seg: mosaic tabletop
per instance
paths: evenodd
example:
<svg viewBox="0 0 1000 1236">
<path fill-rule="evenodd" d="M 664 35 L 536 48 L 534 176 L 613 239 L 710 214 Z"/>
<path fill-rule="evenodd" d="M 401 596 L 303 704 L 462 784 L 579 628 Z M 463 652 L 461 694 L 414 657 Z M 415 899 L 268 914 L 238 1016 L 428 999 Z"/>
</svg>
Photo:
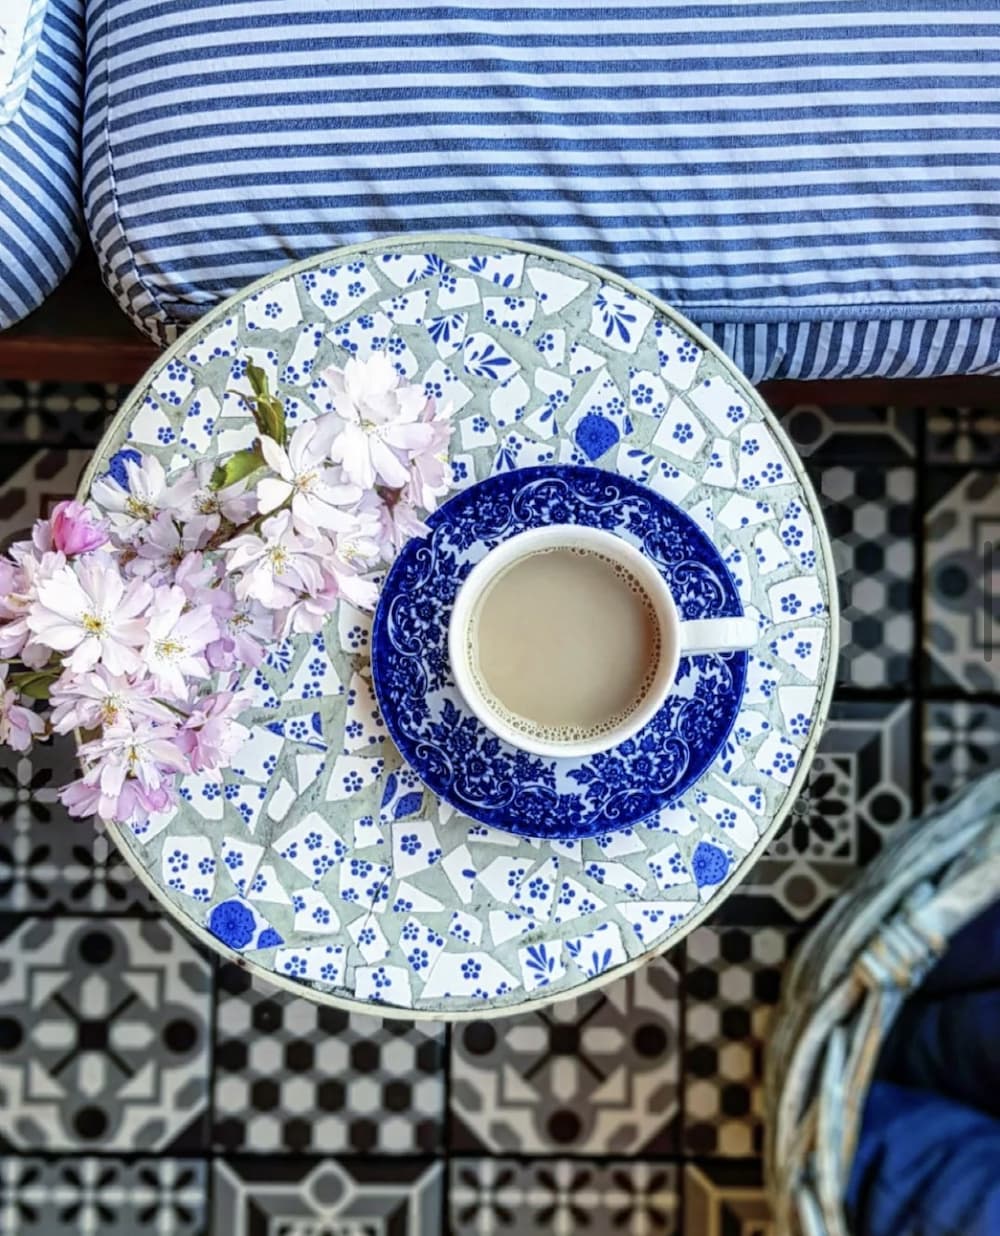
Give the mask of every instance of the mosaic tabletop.
<svg viewBox="0 0 1000 1236">
<path fill-rule="evenodd" d="M 554 462 L 593 465 L 641 481 L 685 510 L 717 545 L 759 630 L 734 731 L 705 774 L 682 797 L 639 826 L 576 842 L 542 842 L 474 823 L 428 792 L 389 741 L 373 696 L 368 652 L 371 616 L 344 604 L 319 635 L 289 638 L 248 675 L 250 737 L 221 781 L 189 776 L 178 809 L 111 832 L 140 877 L 188 931 L 272 981 L 323 1002 L 434 1017 L 467 1017 L 537 1006 L 620 976 L 688 932 L 739 883 L 787 814 L 807 771 L 832 691 L 836 641 L 835 589 L 830 551 L 814 494 L 789 443 L 752 389 L 707 339 L 666 306 L 611 274 L 539 248 L 477 237 L 413 237 L 344 249 L 281 270 L 211 312 L 165 353 L 127 400 L 83 480 L 83 492 L 126 442 L 159 457 L 170 472 L 250 444 L 256 432 L 243 403 L 248 360 L 263 368 L 283 398 L 291 426 L 330 408 L 321 370 L 384 349 L 404 375 L 456 408 L 449 461 L 455 490 L 501 471 Z"/>
</svg>

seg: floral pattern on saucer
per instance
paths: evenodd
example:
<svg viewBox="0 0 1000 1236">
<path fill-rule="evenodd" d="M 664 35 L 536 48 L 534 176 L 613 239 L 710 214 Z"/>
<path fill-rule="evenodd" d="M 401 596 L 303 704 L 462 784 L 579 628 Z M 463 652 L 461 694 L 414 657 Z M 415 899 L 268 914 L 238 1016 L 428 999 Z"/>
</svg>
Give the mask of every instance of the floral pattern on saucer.
<svg viewBox="0 0 1000 1236">
<path fill-rule="evenodd" d="M 640 822 L 677 798 L 707 767 L 737 720 L 746 675 L 747 653 L 682 658 L 674 688 L 658 715 L 634 737 L 587 760 L 546 759 L 520 751 L 499 739 L 470 712 L 455 684 L 448 659 L 448 624 L 458 589 L 475 564 L 503 541 L 530 528 L 566 523 L 596 527 L 614 533 L 643 551 L 664 574 L 682 619 L 718 617 L 743 613 L 736 587 L 716 548 L 686 514 L 662 497 L 631 480 L 588 467 L 558 466 L 507 471 L 477 484 L 447 502 L 428 521 L 432 534 L 405 546 L 383 585 L 372 634 L 373 681 L 386 725 L 402 755 L 435 793 L 476 820 L 524 835 L 554 839 L 593 836 Z"/>
<path fill-rule="evenodd" d="M 449 460 L 454 489 L 539 464 L 590 465 L 637 482 L 674 503 L 714 544 L 761 639 L 747 657 L 744 693 L 733 730 L 706 769 L 679 797 L 643 822 L 595 837 L 542 841 L 479 823 L 427 790 L 391 740 L 371 693 L 371 617 L 346 606 L 318 634 L 282 641 L 245 680 L 251 736 L 220 784 L 189 777 L 177 810 L 111 833 L 139 875 L 185 929 L 258 974 L 318 1000 L 407 1016 L 472 1017 L 570 996 L 663 949 L 731 892 L 790 810 L 819 735 L 833 671 L 832 564 L 818 506 L 794 452 L 757 397 L 722 354 L 673 312 L 616 278 L 550 252 L 488 239 L 436 237 L 374 242 L 286 268 L 210 313 L 162 357 L 131 395 L 93 461 L 96 474 L 122 446 L 139 445 L 174 473 L 197 459 L 245 447 L 253 435 L 243 402 L 248 359 L 265 371 L 295 425 L 327 408 L 323 368 L 385 349 L 404 374 L 456 408 Z"/>
</svg>

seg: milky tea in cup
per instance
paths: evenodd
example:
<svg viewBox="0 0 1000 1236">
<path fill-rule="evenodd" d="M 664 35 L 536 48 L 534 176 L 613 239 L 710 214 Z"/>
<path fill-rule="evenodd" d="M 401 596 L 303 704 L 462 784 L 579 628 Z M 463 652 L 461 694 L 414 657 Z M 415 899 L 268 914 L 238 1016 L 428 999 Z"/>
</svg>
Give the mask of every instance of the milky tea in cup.
<svg viewBox="0 0 1000 1236">
<path fill-rule="evenodd" d="M 658 713 L 671 689 L 682 653 L 746 649 L 757 640 L 756 624 L 749 617 L 735 616 L 681 622 L 668 585 L 658 567 L 636 547 L 606 530 L 574 525 L 554 525 L 520 532 L 489 551 L 474 567 L 459 589 L 449 624 L 449 657 L 455 682 L 465 702 L 482 723 L 514 747 L 550 757 L 578 758 L 613 748 L 636 733 Z"/>
<path fill-rule="evenodd" d="M 633 715 L 649 694 L 660 655 L 661 636 L 655 608 L 636 576 L 622 563 L 587 547 L 554 546 L 526 553 L 498 573 L 482 593 L 469 626 L 465 655 L 487 707 L 526 737 L 554 742 L 598 740 Z"/>
</svg>

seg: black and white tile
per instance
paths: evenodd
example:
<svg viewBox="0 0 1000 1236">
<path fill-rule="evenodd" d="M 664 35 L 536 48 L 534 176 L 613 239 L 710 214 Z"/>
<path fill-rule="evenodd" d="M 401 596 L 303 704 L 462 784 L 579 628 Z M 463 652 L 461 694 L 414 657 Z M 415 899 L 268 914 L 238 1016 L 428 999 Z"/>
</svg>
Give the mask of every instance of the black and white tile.
<svg viewBox="0 0 1000 1236">
<path fill-rule="evenodd" d="M 876 463 L 884 465 L 912 464 L 916 461 L 918 436 L 918 413 L 915 409 L 891 406 L 841 405 L 824 406 L 802 403 L 782 413 L 780 421 L 801 456 L 814 466 L 835 463 L 850 465 Z"/>
<path fill-rule="evenodd" d="M 206 1236 L 208 1164 L 202 1160 L 164 1157 L 126 1160 L 110 1157 L 80 1157 L 51 1160 L 28 1157 L 0 1157 L 0 1233 L 11 1236 Z"/>
<path fill-rule="evenodd" d="M 925 705 L 925 757 L 926 795 L 929 803 L 941 803 L 970 781 L 1000 766 L 1000 707 L 994 704 L 968 700 L 929 702 Z"/>
<path fill-rule="evenodd" d="M 0 381 L 0 444 L 42 443 L 65 447 L 95 447 L 130 388 L 124 385 L 92 383 L 70 383 L 38 381 Z"/>
<path fill-rule="evenodd" d="M 73 819 L 58 800 L 57 789 L 77 775 L 74 740 L 67 735 L 37 746 L 27 757 L 5 749 L 0 750 L 0 910 L 126 913 L 153 913 L 155 903 L 101 827 L 88 819 Z"/>
<path fill-rule="evenodd" d="M 905 827 L 911 817 L 914 769 L 921 757 L 913 748 L 913 704 L 908 700 L 885 702 L 863 699 L 835 702 L 811 770 L 786 823 L 741 886 L 720 908 L 715 921 L 748 926 L 770 924 L 804 924 L 814 919 L 844 887 L 858 869 L 872 860 L 894 828 Z"/>
<path fill-rule="evenodd" d="M 916 483 L 914 469 L 869 464 L 833 465 L 814 471 L 832 543 L 841 597 L 841 651 L 838 678 L 845 685 L 865 688 L 903 685 L 912 679 L 914 660 L 914 576 L 916 560 L 914 536 Z"/>
<path fill-rule="evenodd" d="M 679 976 L 672 961 L 660 957 L 629 976 L 579 998 L 505 1020 L 475 1022 L 453 1028 L 451 1060 L 451 1148 L 452 1152 L 635 1154 L 675 1150 L 679 1123 Z"/>
<path fill-rule="evenodd" d="M 679 1171 L 675 1165 L 631 1159 L 596 1164 L 574 1159 L 525 1160 L 456 1158 L 450 1164 L 450 1232 L 455 1236 L 576 1236 L 580 1232 L 595 1236 L 625 1236 L 678 1236 Z"/>
<path fill-rule="evenodd" d="M 211 1236 L 439 1236 L 444 1231 L 443 1194 L 443 1164 L 433 1161 L 361 1157 L 349 1160 L 271 1157 L 262 1159 L 235 1157 L 214 1162 Z"/>
<path fill-rule="evenodd" d="M 948 407 L 938 407 L 925 410 L 927 430 L 927 462 L 931 464 L 968 464 L 1000 466 L 1000 408 Z"/>
<path fill-rule="evenodd" d="M 6 1117 L 0 1126 L 0 1148 L 15 1150 L 185 1151 L 205 1148 L 210 1066 L 211 964 L 171 926 L 157 920 L 73 917 L 12 919 L 8 915 L 0 926 L 0 1088 Z"/>
<path fill-rule="evenodd" d="M 774 928 L 743 929 L 701 926 L 688 937 L 684 989 L 685 1052 L 683 1061 L 684 1107 L 684 1152 L 697 1156 L 754 1157 L 763 1152 L 763 1056 L 773 1012 L 779 998 L 783 971 L 800 933 Z"/>
<path fill-rule="evenodd" d="M 346 1013 L 276 991 L 264 992 L 252 986 L 244 970 L 226 963 L 220 970 L 217 994 L 214 1145 L 220 1150 L 270 1154 L 317 1152 L 391 1155 L 441 1152 L 443 1138 L 445 1103 L 443 1026 L 432 1023 L 397 1022 Z"/>
<path fill-rule="evenodd" d="M 931 685 L 963 692 L 1000 691 L 1000 472 L 969 471 L 956 473 L 938 470 L 928 481 L 928 508 L 925 518 L 926 590 L 926 664 Z"/>
</svg>

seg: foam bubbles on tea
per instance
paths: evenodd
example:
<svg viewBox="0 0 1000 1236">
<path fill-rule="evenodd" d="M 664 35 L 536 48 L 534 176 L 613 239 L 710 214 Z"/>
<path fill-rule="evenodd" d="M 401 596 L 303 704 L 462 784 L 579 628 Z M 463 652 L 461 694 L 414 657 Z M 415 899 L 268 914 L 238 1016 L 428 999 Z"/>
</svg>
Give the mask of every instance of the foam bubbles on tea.
<svg viewBox="0 0 1000 1236">
<path fill-rule="evenodd" d="M 653 683 L 660 657 L 661 635 L 655 608 L 636 577 L 622 564 L 588 549 L 562 547 L 537 551 L 514 562 L 491 583 L 473 613 L 466 650 L 468 664 L 483 698 L 499 717 L 521 732 L 549 741 L 577 742 L 593 739 L 623 723 L 643 703 Z"/>
</svg>

